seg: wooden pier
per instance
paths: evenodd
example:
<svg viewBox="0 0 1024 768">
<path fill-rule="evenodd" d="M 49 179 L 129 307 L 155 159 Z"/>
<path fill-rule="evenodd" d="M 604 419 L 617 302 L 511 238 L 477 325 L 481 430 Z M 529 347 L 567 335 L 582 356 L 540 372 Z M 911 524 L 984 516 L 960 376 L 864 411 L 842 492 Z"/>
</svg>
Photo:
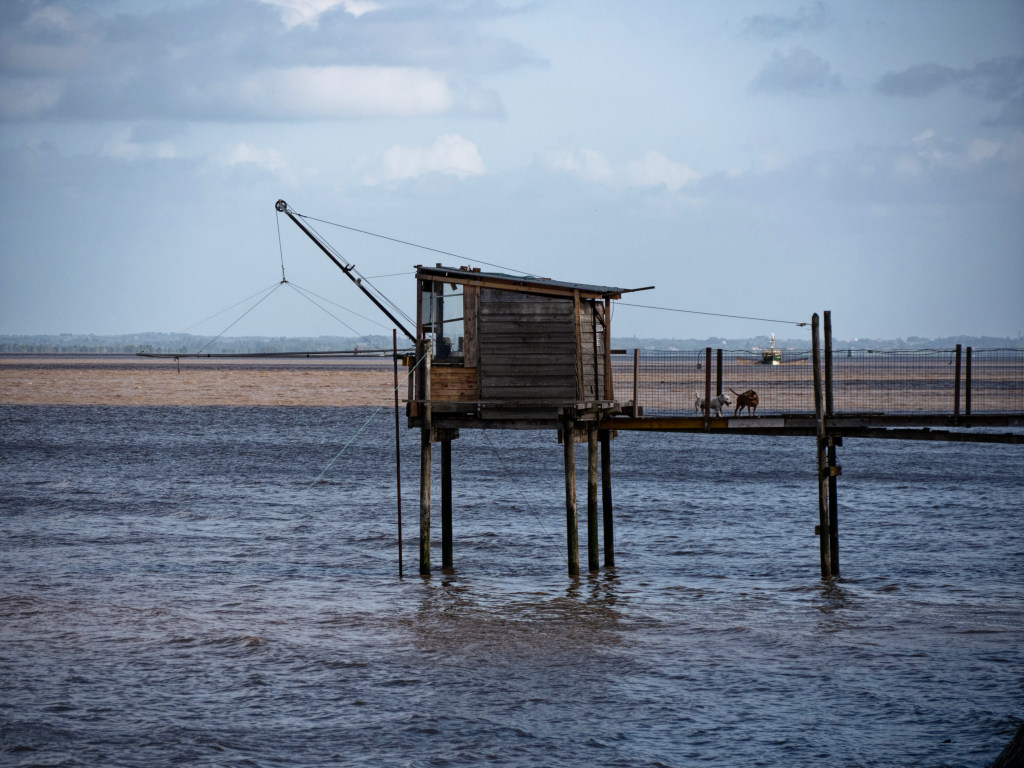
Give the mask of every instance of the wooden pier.
<svg viewBox="0 0 1024 768">
<path fill-rule="evenodd" d="M 1024 384 L 1023 356 L 997 368 L 1013 394 L 1009 408 L 971 412 L 971 351 L 958 347 L 934 369 L 927 384 L 913 383 L 914 396 L 926 409 L 903 413 L 871 409 L 874 401 L 859 400 L 850 412 L 837 409 L 837 392 L 847 399 L 858 386 L 877 399 L 893 388 L 882 381 L 913 378 L 901 368 L 898 376 L 850 374 L 850 359 L 837 378 L 832 343 L 830 312 L 824 312 L 824 347 L 818 314 L 811 318 L 811 353 L 787 369 L 785 356 L 774 352 L 760 372 L 744 359 L 731 361 L 726 368 L 734 378 L 749 381 L 754 372 L 775 378 L 760 395 L 761 413 L 713 413 L 710 398 L 723 392 L 723 351 L 707 349 L 676 371 L 648 373 L 634 350 L 631 381 L 629 367 L 612 363 L 610 304 L 629 289 L 571 283 L 438 266 L 417 268 L 416 355 L 409 358 L 408 427 L 421 429 L 419 573 L 431 574 L 431 468 L 433 443 L 441 444 L 442 569 L 454 568 L 451 444 L 461 429 L 546 429 L 556 431 L 564 451 L 566 542 L 569 575 L 580 571 L 575 446 L 587 445 L 586 567 L 591 571 L 615 565 L 610 446 L 615 434 L 622 431 L 802 436 L 815 437 L 818 474 L 818 535 L 822 579 L 839 575 L 838 450 L 845 438 L 868 438 L 1023 443 L 1022 432 L 992 432 L 991 428 L 1024 426 L 1024 408 L 1018 404 Z M 695 413 L 652 392 L 653 383 L 686 401 L 701 395 L 704 411 Z M 952 389 L 952 409 L 928 411 L 926 405 L 943 399 Z"/>
</svg>

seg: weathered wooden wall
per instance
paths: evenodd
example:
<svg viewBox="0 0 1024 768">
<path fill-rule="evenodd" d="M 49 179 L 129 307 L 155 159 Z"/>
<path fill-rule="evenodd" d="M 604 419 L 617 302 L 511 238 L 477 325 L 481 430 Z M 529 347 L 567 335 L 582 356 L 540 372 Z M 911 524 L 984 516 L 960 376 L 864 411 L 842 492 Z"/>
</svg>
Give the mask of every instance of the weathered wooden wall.
<svg viewBox="0 0 1024 768">
<path fill-rule="evenodd" d="M 482 289 L 481 294 L 478 328 L 479 375 L 481 399 L 485 401 L 503 400 L 515 403 L 573 401 L 577 398 L 576 340 L 572 299 L 568 299 L 492 289 Z"/>
</svg>

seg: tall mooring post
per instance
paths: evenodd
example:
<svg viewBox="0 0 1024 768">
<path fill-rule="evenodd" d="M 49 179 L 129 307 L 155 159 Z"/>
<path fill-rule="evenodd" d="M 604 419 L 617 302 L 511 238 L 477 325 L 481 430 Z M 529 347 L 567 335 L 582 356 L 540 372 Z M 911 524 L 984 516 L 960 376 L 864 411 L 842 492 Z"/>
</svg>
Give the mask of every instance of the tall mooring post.
<svg viewBox="0 0 1024 768">
<path fill-rule="evenodd" d="M 828 498 L 829 530 L 830 570 L 832 576 L 839 576 L 838 508 L 837 491 L 837 478 L 842 469 L 837 463 L 836 447 L 842 443 L 842 437 L 832 434 L 828 428 L 827 419 L 834 416 L 833 372 L 833 361 L 831 315 L 830 311 L 824 311 L 825 359 L 825 403 L 828 481 L 829 489 Z"/>
<path fill-rule="evenodd" d="M 827 436 L 822 387 L 822 374 L 819 317 L 815 312 L 812 316 L 812 349 L 815 415 L 817 427 L 816 434 L 816 463 L 818 482 L 819 521 L 816 532 L 819 537 L 821 572 L 822 579 L 828 579 L 832 577 L 829 514 L 828 504 L 829 496 L 829 473 L 827 459 Z"/>
</svg>

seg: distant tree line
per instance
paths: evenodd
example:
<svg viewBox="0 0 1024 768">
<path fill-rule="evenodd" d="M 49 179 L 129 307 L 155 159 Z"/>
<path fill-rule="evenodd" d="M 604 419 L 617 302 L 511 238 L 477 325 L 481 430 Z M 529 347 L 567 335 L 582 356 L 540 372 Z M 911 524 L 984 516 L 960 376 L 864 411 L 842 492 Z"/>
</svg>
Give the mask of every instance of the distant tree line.
<svg viewBox="0 0 1024 768">
<path fill-rule="evenodd" d="M 232 354 L 345 351 L 353 350 L 392 349 L 392 338 L 383 336 L 355 337 L 222 337 L 211 343 L 209 337 L 186 334 L 158 333 L 140 333 L 117 335 L 70 334 L 48 335 L 0 335 L 0 353 L 11 354 L 133 354 L 144 353 L 167 354 L 194 354 L 200 352 L 214 354 Z"/>
<path fill-rule="evenodd" d="M 979 349 L 1024 348 L 1024 342 L 1021 338 L 962 336 L 938 338 L 924 338 L 915 335 L 906 338 L 888 339 L 841 339 L 833 337 L 833 349 L 876 350 L 946 349 L 953 349 L 958 344 Z M 765 350 L 771 345 L 771 339 L 765 335 L 756 337 L 725 339 L 718 337 L 698 339 L 628 338 L 613 339 L 613 347 L 617 349 L 634 349 L 658 351 L 693 351 L 707 348 L 729 350 Z M 782 350 L 811 350 L 810 330 L 805 337 L 796 339 L 775 339 L 775 348 Z"/>
<path fill-rule="evenodd" d="M 309 352 L 391 350 L 391 336 L 350 337 L 330 336 L 308 337 L 222 337 L 211 343 L 208 337 L 185 334 L 148 333 L 113 335 L 78 334 L 0 335 L 0 354 L 137 354 L 141 352 L 160 354 L 192 354 L 200 352 L 215 354 L 235 354 Z M 930 339 L 911 335 L 905 339 L 833 339 L 834 349 L 952 349 L 957 344 L 978 349 L 1023 348 L 1022 338 L 962 336 Z M 770 340 L 766 335 L 746 338 L 671 339 L 630 337 L 613 339 L 613 348 L 670 351 L 700 350 L 707 347 L 734 350 L 757 350 L 769 348 Z M 806 338 L 775 340 L 775 347 L 782 350 L 807 350 L 811 347 L 809 332 Z"/>
</svg>

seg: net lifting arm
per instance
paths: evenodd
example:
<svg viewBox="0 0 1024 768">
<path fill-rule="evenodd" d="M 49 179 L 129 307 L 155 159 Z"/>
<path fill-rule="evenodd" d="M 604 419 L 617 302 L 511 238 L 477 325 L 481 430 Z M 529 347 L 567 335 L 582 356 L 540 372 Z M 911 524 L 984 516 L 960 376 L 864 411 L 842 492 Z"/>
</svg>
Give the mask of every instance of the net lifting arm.
<svg viewBox="0 0 1024 768">
<path fill-rule="evenodd" d="M 276 210 L 287 215 L 331 260 L 337 266 L 350 278 L 353 282 L 397 327 L 403 333 L 416 345 L 416 339 L 392 313 L 371 293 L 363 286 L 361 281 L 352 275 L 354 265 L 341 263 L 323 241 L 298 218 L 283 199 L 279 199 L 275 205 Z"/>
</svg>

